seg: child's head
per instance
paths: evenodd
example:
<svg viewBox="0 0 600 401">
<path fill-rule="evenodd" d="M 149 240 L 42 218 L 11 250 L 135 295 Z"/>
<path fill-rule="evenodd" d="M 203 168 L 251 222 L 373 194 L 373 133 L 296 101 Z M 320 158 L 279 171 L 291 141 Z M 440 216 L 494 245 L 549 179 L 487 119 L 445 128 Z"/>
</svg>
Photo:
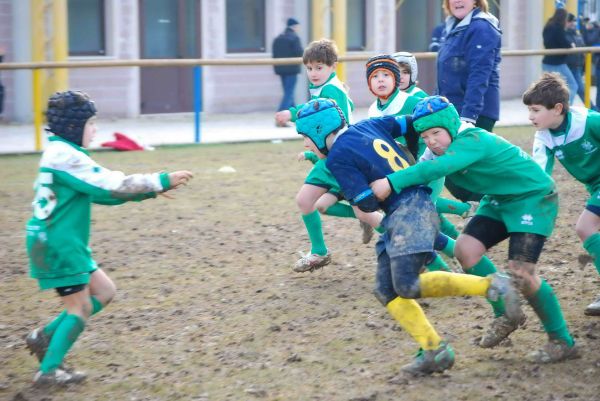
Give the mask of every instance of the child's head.
<svg viewBox="0 0 600 401">
<path fill-rule="evenodd" d="M 551 73 L 545 72 L 538 80 L 533 82 L 523 95 L 522 99 L 524 104 L 528 107 L 530 121 L 539 129 L 556 128 L 562 123 L 564 116 L 569 110 L 569 90 L 565 80 L 557 73 Z"/>
<path fill-rule="evenodd" d="M 314 86 L 319 86 L 326 82 L 337 66 L 338 52 L 336 45 L 333 41 L 326 39 L 323 39 L 311 42 L 304 51 L 303 56 L 303 62 L 307 70 L 307 74 L 310 81 Z"/>
<path fill-rule="evenodd" d="M 328 154 L 327 138 L 331 135 L 336 133 L 345 126 L 346 122 L 342 110 L 337 106 L 336 102 L 330 99 L 320 98 L 310 101 L 301 107 L 297 114 L 296 127 L 297 132 L 305 138 L 305 146 L 317 154 L 320 158 L 324 158 Z"/>
<path fill-rule="evenodd" d="M 96 108 L 93 102 L 87 94 L 79 91 L 67 91 L 54 93 L 49 99 L 46 113 L 48 125 L 47 131 L 79 146 L 88 146 L 95 132 L 95 124 L 93 118 L 96 114 Z"/>
<path fill-rule="evenodd" d="M 425 98 L 418 102 L 413 111 L 413 125 L 415 130 L 420 134 L 428 148 L 436 155 L 442 155 L 450 145 L 454 137 L 458 134 L 458 130 L 461 124 L 460 117 L 454 106 L 444 97 L 440 96 L 433 96 Z"/>
<path fill-rule="evenodd" d="M 400 90 L 407 90 L 411 86 L 416 84 L 418 76 L 418 66 L 417 61 L 415 57 L 412 53 L 406 52 L 398 52 L 391 55 L 396 61 L 399 65 L 400 73 L 400 82 L 399 86 Z"/>
<path fill-rule="evenodd" d="M 400 72 L 398 64 L 390 55 L 379 55 L 369 59 L 366 64 L 366 74 L 368 86 L 371 92 L 380 99 L 388 99 L 398 87 L 400 82 Z"/>
</svg>

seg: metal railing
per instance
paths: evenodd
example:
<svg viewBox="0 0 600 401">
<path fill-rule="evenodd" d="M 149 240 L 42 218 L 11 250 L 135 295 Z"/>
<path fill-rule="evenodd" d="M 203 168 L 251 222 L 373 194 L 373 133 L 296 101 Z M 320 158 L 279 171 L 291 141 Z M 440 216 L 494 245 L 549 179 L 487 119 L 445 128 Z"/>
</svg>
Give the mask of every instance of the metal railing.
<svg viewBox="0 0 600 401">
<path fill-rule="evenodd" d="M 4 63 L 0 64 L 0 70 L 33 70 L 33 106 L 35 133 L 35 145 L 36 151 L 41 150 L 42 112 L 42 88 L 41 69 L 75 68 L 122 67 L 194 67 L 194 103 L 195 141 L 200 143 L 201 76 L 201 66 L 234 66 L 279 65 L 302 64 L 302 57 L 295 58 L 281 58 L 277 59 L 269 58 L 235 59 L 143 59 L 121 60 L 104 60 L 57 62 L 24 62 Z M 590 108 L 590 92 L 592 69 L 592 55 L 600 52 L 600 47 L 582 47 L 570 49 L 541 49 L 519 50 L 505 50 L 501 52 L 502 57 L 513 57 L 559 55 L 584 54 L 585 58 L 584 77 L 585 77 L 584 100 L 586 107 Z M 348 55 L 340 57 L 339 62 L 364 62 L 373 54 L 363 54 L 359 55 Z M 435 59 L 438 54 L 434 52 L 413 53 L 417 59 Z"/>
</svg>

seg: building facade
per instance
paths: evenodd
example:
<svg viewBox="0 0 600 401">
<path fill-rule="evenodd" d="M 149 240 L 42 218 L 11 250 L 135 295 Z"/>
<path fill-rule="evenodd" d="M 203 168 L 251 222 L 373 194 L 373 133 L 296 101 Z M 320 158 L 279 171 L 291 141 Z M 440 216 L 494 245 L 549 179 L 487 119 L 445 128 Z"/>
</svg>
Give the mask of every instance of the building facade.
<svg viewBox="0 0 600 401">
<path fill-rule="evenodd" d="M 206 59 L 271 59 L 271 42 L 284 29 L 287 18 L 293 17 L 301 22 L 300 36 L 305 46 L 312 38 L 311 32 L 318 31 L 330 35 L 332 26 L 332 7 L 337 0 L 67 0 L 69 60 L 112 60 L 201 58 Z M 97 102 L 103 116 L 134 117 L 143 114 L 186 112 L 193 110 L 192 67 L 121 67 L 69 69 L 68 87 L 87 91 Z M 347 54 L 365 56 L 403 50 L 415 52 L 427 51 L 431 31 L 443 18 L 441 0 L 346 0 L 347 14 Z M 202 109 L 206 112 L 243 112 L 275 110 L 281 97 L 280 83 L 271 65 L 257 66 L 206 66 L 202 68 L 201 83 Z M 489 0 L 492 10 L 501 20 L 504 49 L 538 49 L 543 47 L 541 36 L 548 0 Z M 0 0 L 0 46 L 6 49 L 5 62 L 26 62 L 32 60 L 31 51 L 32 36 L 31 1 L 13 0 Z M 32 97 L 31 70 L 0 71 L 0 79 L 6 88 L 4 119 L 11 121 L 31 122 Z M 501 90 L 503 98 L 518 97 L 527 86 L 540 72 L 541 57 L 505 57 L 501 64 Z M 366 86 L 364 62 L 345 62 L 345 78 L 356 106 L 367 106 L 373 99 Z M 421 60 L 419 84 L 428 91 L 435 90 L 435 61 Z M 301 75 L 296 90 L 296 101 L 306 100 L 306 79 Z"/>
</svg>

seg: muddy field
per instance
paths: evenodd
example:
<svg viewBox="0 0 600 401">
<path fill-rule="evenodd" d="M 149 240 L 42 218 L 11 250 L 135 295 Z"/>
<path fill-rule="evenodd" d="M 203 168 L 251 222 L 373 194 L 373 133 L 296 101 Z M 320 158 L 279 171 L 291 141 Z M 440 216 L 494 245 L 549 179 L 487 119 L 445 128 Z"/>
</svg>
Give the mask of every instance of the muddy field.
<svg viewBox="0 0 600 401">
<path fill-rule="evenodd" d="M 113 303 L 90 321 L 66 362 L 90 375 L 85 385 L 40 393 L 29 386 L 38 364 L 23 346 L 26 333 L 61 311 L 56 294 L 38 291 L 36 282 L 28 278 L 24 241 L 24 225 L 30 214 L 32 187 L 39 155 L 1 156 L 0 211 L 0 400 L 196 400 L 200 401 L 257 400 L 383 401 L 388 400 L 600 400 L 600 319 L 583 316 L 583 309 L 600 291 L 600 280 L 592 265 L 580 266 L 576 258 L 583 252 L 573 228 L 586 198 L 585 190 L 559 167 L 555 173 L 561 196 L 561 210 L 558 225 L 541 258 L 540 270 L 557 291 L 568 322 L 582 348 L 582 359 L 549 366 L 534 366 L 524 360 L 524 355 L 545 343 L 545 335 L 529 307 L 527 327 L 513 334 L 511 343 L 486 351 L 472 344 L 491 320 L 491 311 L 485 300 L 460 298 L 424 300 L 422 306 L 440 333 L 454 345 L 457 364 L 446 374 L 416 379 L 403 376 L 398 368 L 411 360 L 417 345 L 401 330 L 371 294 L 375 261 L 373 244 L 362 245 L 357 220 L 323 217 L 327 243 L 333 254 L 333 263 L 320 272 L 299 274 L 290 271 L 300 251 L 308 251 L 308 240 L 293 199 L 311 164 L 294 161 L 302 142 L 293 142 L 169 148 L 140 153 L 99 152 L 92 155 L 104 165 L 130 173 L 188 168 L 197 175 L 190 185 L 176 192 L 176 200 L 159 199 L 116 207 L 94 206 L 91 244 L 97 260 L 120 288 Z M 529 150 L 531 129 L 521 129 L 508 137 Z M 506 246 L 494 250 L 491 257 L 500 267 L 506 263 Z M 223 166 L 232 166 L 236 172 L 219 172 Z"/>
</svg>

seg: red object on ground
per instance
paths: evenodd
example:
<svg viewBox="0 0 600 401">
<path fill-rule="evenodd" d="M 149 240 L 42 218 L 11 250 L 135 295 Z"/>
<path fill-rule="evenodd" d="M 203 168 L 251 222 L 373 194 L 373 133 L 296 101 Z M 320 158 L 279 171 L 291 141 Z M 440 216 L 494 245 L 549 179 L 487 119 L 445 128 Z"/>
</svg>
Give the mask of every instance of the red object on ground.
<svg viewBox="0 0 600 401">
<path fill-rule="evenodd" d="M 132 139 L 121 133 L 115 132 L 114 135 L 116 140 L 107 142 L 101 144 L 102 147 L 108 147 L 113 148 L 117 150 L 124 151 L 131 151 L 144 150 L 144 148 Z"/>
</svg>

